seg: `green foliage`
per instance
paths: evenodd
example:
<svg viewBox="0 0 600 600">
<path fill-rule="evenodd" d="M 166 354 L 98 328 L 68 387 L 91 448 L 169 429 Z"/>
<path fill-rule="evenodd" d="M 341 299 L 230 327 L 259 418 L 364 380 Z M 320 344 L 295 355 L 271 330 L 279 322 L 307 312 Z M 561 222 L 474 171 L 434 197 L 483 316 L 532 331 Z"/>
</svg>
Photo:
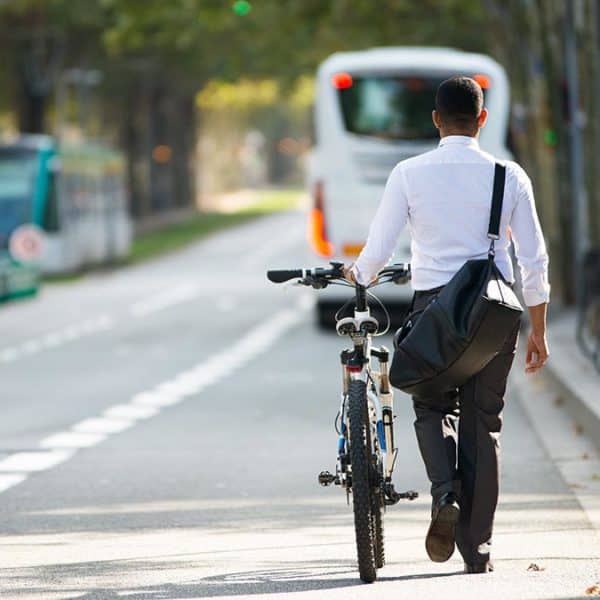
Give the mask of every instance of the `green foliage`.
<svg viewBox="0 0 600 600">
<path fill-rule="evenodd" d="M 245 1 L 200 0 L 37 0 L 0 3 L 0 28 L 6 46 L 11 44 L 10 32 L 16 28 L 35 36 L 37 28 L 58 36 L 66 44 L 65 63 L 76 63 L 83 59 L 108 62 L 119 58 L 140 59 L 158 68 L 170 68 L 174 75 L 192 80 L 198 84 L 215 77 L 234 80 L 240 77 L 277 77 L 284 81 L 294 80 L 298 75 L 311 71 L 330 52 L 378 45 L 445 44 L 483 50 L 486 42 L 482 30 L 484 17 L 480 2 L 476 0 L 380 0 L 264 0 L 251 4 Z"/>
</svg>

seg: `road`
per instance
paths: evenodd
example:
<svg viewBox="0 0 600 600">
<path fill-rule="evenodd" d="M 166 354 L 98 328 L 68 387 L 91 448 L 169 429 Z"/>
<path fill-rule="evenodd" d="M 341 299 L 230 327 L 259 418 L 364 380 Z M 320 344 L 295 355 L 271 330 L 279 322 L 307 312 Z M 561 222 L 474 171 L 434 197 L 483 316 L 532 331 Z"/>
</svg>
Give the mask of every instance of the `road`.
<svg viewBox="0 0 600 600">
<path fill-rule="evenodd" d="M 151 263 L 86 277 L 75 283 L 51 286 L 36 300 L 3 307 L 0 313 L 3 418 L 0 422 L 0 597 L 9 599 L 218 598 L 501 598 L 536 599 L 586 597 L 586 589 L 600 583 L 598 520 L 600 464 L 591 443 L 572 429 L 551 391 L 517 373 L 511 382 L 505 413 L 503 483 L 494 544 L 495 573 L 466 577 L 459 556 L 442 565 L 427 561 L 423 540 L 428 524 L 427 483 L 414 439 L 410 400 L 404 395 L 396 396 L 396 433 L 400 449 L 395 486 L 421 490 L 421 499 L 391 508 L 386 515 L 388 563 L 375 584 L 366 586 L 357 581 L 351 511 L 341 490 L 318 488 L 315 477 L 321 469 L 334 467 L 336 441 L 332 426 L 338 400 L 338 354 L 344 343 L 337 336 L 317 331 L 312 324 L 312 295 L 303 289 L 269 286 L 263 274 L 267 267 L 294 267 L 305 263 L 302 216 L 293 213 L 269 217 L 220 234 Z"/>
</svg>

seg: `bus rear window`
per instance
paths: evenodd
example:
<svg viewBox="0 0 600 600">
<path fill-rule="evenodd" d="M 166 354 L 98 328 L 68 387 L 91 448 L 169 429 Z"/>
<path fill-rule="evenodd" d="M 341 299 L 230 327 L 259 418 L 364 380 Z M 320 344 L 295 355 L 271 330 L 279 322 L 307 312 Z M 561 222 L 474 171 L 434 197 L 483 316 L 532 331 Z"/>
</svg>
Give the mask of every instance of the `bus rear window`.
<svg viewBox="0 0 600 600">
<path fill-rule="evenodd" d="M 338 90 L 344 124 L 347 131 L 356 134 L 394 140 L 436 140 L 439 135 L 432 122 L 431 115 L 435 102 L 435 94 L 438 86 L 446 77 L 428 77 L 384 75 L 351 77 L 351 85 Z"/>
</svg>

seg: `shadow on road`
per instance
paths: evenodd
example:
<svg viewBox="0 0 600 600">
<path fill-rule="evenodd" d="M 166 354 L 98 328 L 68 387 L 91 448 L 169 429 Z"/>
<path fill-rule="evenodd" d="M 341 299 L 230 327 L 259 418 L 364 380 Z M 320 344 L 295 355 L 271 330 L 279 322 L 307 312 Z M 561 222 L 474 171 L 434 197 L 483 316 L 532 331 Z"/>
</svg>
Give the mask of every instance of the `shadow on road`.
<svg viewBox="0 0 600 600">
<path fill-rule="evenodd" d="M 183 599 L 234 596 L 250 596 L 262 594 L 303 592 L 334 589 L 365 585 L 359 580 L 355 562 L 350 560 L 324 562 L 299 562 L 292 566 L 284 566 L 254 570 L 225 573 L 202 578 L 195 582 L 178 583 L 162 583 L 158 585 L 148 585 L 135 588 L 127 587 L 112 590 L 104 588 L 84 589 L 74 587 L 64 590 L 65 593 L 78 593 L 77 600 L 90 600 L 99 598 L 110 600 L 125 596 L 130 600 L 153 599 Z M 414 574 L 394 577 L 379 577 L 378 582 L 391 582 L 448 577 L 461 574 L 463 572 Z M 29 593 L 39 593 L 43 598 L 45 593 L 58 593 L 56 586 L 46 589 L 40 586 L 34 589 L 28 588 Z M 155 563 L 151 569 L 161 569 L 161 563 Z M 140 567 L 139 562 L 136 568 L 145 570 L 147 565 Z M 72 566 L 69 575 L 73 575 Z"/>
</svg>

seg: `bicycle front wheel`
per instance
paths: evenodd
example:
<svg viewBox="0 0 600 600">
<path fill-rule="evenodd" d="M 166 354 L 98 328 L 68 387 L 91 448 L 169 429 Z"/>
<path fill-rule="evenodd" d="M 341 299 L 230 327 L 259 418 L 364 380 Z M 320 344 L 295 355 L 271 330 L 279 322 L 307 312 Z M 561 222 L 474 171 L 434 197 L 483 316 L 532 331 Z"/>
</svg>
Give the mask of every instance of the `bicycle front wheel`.
<svg viewBox="0 0 600 600">
<path fill-rule="evenodd" d="M 361 580 L 367 583 L 373 582 L 376 578 L 376 545 L 371 484 L 371 449 L 370 430 L 368 416 L 366 383 L 360 381 L 350 381 L 348 393 L 348 411 L 351 472 L 354 520 L 359 572 Z"/>
</svg>

